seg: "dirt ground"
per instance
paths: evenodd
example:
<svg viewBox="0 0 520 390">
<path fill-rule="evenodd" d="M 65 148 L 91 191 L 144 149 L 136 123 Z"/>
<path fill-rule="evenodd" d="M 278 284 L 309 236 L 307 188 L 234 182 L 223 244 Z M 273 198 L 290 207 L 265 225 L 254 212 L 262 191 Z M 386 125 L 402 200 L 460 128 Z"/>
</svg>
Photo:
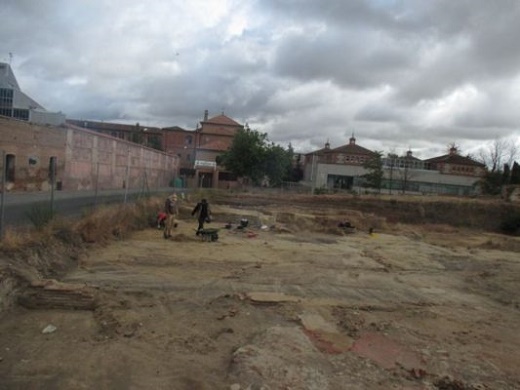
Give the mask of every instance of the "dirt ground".
<svg viewBox="0 0 520 390">
<path fill-rule="evenodd" d="M 183 217 L 172 239 L 165 240 L 157 228 L 138 232 L 105 248 L 95 250 L 61 280 L 36 283 L 21 300 L 22 306 L 3 314 L 0 320 L 0 389 L 318 389 L 520 389 L 520 303 L 519 299 L 520 273 L 519 239 L 446 227 L 383 226 L 375 219 L 362 223 L 362 214 L 351 217 L 358 230 L 346 233 L 335 227 L 337 211 L 328 212 L 321 206 L 319 216 L 308 209 L 263 205 L 261 209 L 215 206 L 215 220 L 208 226 L 220 229 L 218 242 L 205 242 L 194 235 L 195 220 Z M 250 220 L 247 229 L 236 229 L 241 217 Z M 368 225 L 375 226 L 374 234 L 368 234 Z"/>
</svg>

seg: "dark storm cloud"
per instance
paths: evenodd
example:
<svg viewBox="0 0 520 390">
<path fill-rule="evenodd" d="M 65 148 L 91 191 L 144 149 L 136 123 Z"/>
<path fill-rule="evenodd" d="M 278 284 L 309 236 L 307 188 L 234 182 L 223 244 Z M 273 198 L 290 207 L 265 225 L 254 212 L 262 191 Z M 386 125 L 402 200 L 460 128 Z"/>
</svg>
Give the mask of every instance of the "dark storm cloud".
<svg viewBox="0 0 520 390">
<path fill-rule="evenodd" d="M 8 61 L 8 52 L 14 53 L 13 68 L 24 91 L 48 108 L 76 118 L 136 122 L 149 125 L 195 127 L 206 108 L 213 114 L 225 113 L 262 131 L 268 131 L 271 140 L 285 144 L 289 142 L 306 148 L 321 147 L 328 138 L 335 147 L 347 142 L 353 131 L 362 147 L 399 149 L 442 150 L 451 142 L 467 143 L 492 139 L 489 134 L 518 136 L 520 127 L 520 39 L 520 2 L 513 0 L 437 0 L 427 1 L 405 0 L 265 0 L 247 3 L 236 0 L 157 1 L 145 3 L 136 0 L 92 1 L 64 0 L 3 0 L 0 9 L 0 60 Z"/>
<path fill-rule="evenodd" d="M 291 36 L 284 40 L 277 49 L 274 69 L 280 76 L 297 78 L 301 81 L 318 80 L 331 80 L 342 86 L 359 89 L 375 87 L 382 84 L 390 84 L 403 77 L 403 69 L 411 65 L 413 61 L 412 55 L 399 47 L 398 43 L 377 33 L 367 32 L 361 41 L 354 33 L 328 30 L 315 37 L 310 37 L 303 33 L 296 36 Z"/>
</svg>

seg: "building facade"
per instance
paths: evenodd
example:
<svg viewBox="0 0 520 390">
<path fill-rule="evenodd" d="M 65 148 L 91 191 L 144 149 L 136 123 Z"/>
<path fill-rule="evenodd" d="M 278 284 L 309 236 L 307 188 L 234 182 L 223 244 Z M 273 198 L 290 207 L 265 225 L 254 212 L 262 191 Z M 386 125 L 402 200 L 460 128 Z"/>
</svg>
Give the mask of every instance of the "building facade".
<svg viewBox="0 0 520 390">
<path fill-rule="evenodd" d="M 65 115 L 59 112 L 49 112 L 34 100 L 22 92 L 9 64 L 5 63 L 0 63 L 0 116 L 8 117 L 39 124 L 62 125 L 65 121 Z"/>
<path fill-rule="evenodd" d="M 39 125 L 11 118 L 0 117 L 0 152 L 5 153 L 5 186 L 7 191 L 45 191 L 50 189 L 54 181 L 56 190 L 99 190 L 129 188 L 165 188 L 178 176 L 179 166 L 179 158 L 135 143 L 70 125 L 64 126 Z M 54 171 L 55 180 L 50 179 Z"/>
<path fill-rule="evenodd" d="M 162 132 L 160 128 L 155 127 L 141 126 L 138 122 L 134 125 L 123 124 L 95 121 L 71 119 L 66 119 L 67 124 L 82 128 L 102 134 L 108 135 L 120 139 L 156 149 L 162 150 Z"/>
<path fill-rule="evenodd" d="M 381 159 L 383 173 L 382 190 L 388 193 L 396 192 L 407 193 L 468 195 L 475 195 L 479 190 L 477 184 L 485 173 L 485 165 L 460 155 L 455 147 L 452 147 L 448 154 L 425 160 L 421 160 L 413 156 L 412 151 L 408 151 L 405 156 L 390 155 Z M 366 162 L 377 156 L 377 153 L 357 145 L 353 135 L 348 144 L 331 150 L 328 141 L 323 148 L 305 155 L 305 181 L 314 188 L 329 190 L 346 190 L 358 192 L 362 191 L 365 186 L 364 176 L 369 172 L 364 166 Z"/>
<path fill-rule="evenodd" d="M 237 178 L 217 165 L 217 157 L 229 149 L 237 132 L 245 127 L 223 113 L 210 118 L 206 109 L 203 119 L 195 130 L 186 130 L 176 126 L 163 129 L 163 147 L 166 152 L 177 155 L 180 159 L 180 175 L 183 180 L 184 185 L 191 187 L 218 188 L 231 188 L 237 186 Z"/>
</svg>

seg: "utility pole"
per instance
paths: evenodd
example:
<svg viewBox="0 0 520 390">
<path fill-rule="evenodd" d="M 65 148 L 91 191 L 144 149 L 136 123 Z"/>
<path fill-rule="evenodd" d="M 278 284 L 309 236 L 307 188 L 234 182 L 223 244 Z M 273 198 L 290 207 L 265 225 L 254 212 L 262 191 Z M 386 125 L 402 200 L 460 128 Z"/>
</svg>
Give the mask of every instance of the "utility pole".
<svg viewBox="0 0 520 390">
<path fill-rule="evenodd" d="M 55 187 L 56 167 L 56 161 L 57 157 L 53 156 L 51 158 L 50 168 L 51 172 L 50 171 L 51 187 L 51 192 L 50 207 L 51 213 L 53 216 L 54 212 L 54 195 Z"/>
</svg>

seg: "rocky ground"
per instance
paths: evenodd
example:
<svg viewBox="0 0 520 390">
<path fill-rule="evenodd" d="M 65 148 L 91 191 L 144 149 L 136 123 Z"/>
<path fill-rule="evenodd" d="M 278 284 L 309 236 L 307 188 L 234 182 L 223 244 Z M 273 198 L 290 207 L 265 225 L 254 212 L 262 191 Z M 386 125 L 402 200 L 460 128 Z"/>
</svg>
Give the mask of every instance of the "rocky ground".
<svg viewBox="0 0 520 390">
<path fill-rule="evenodd" d="M 518 238 L 438 226 L 387 226 L 376 217 L 353 213 L 348 217 L 358 229 L 346 232 L 336 228 L 338 213 L 321 204 L 318 215 L 313 204 L 295 208 L 265 204 L 260 208 L 215 206 L 215 220 L 209 226 L 220 229 L 217 242 L 206 242 L 194 235 L 195 221 L 184 216 L 172 239 L 164 240 L 157 228 L 139 232 L 104 248 L 91 251 L 78 267 L 60 280 L 39 280 L 20 297 L 21 306 L 2 314 L 0 321 L 0 389 L 387 389 L 520 389 L 520 305 L 519 298 L 520 262 Z M 236 229 L 241 217 L 249 220 L 247 229 Z M 368 234 L 368 227 L 376 227 L 373 234 Z"/>
</svg>

